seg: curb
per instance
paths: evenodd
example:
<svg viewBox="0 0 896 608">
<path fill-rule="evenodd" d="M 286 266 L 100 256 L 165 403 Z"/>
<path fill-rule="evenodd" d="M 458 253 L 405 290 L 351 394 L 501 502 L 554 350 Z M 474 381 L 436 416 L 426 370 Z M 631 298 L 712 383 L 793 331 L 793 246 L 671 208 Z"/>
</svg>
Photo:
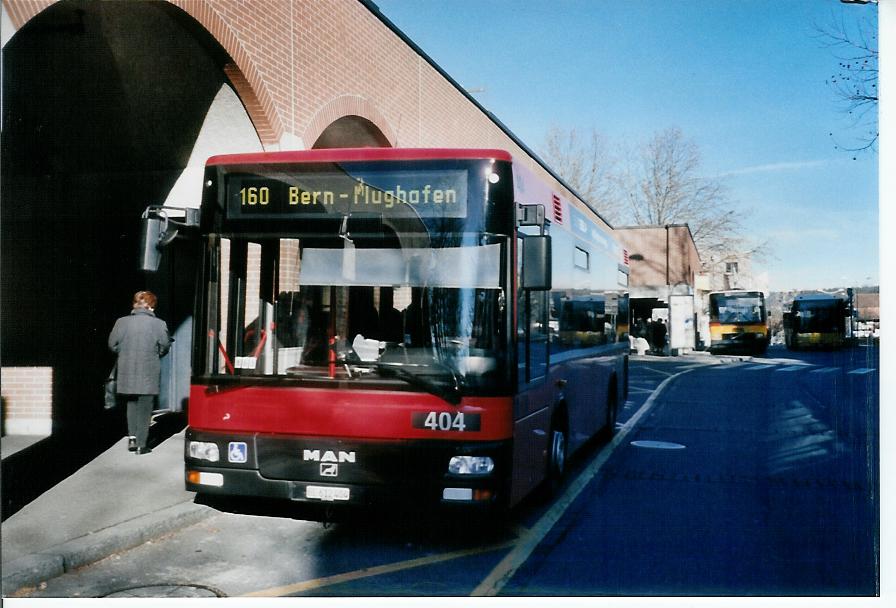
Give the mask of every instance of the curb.
<svg viewBox="0 0 896 608">
<path fill-rule="evenodd" d="M 5 598 L 25 587 L 34 587 L 45 581 L 85 565 L 98 561 L 118 552 L 126 550 L 163 535 L 198 522 L 217 513 L 214 509 L 191 502 L 183 502 L 60 544 L 38 553 L 17 559 L 2 565 L 2 593 Z"/>
</svg>

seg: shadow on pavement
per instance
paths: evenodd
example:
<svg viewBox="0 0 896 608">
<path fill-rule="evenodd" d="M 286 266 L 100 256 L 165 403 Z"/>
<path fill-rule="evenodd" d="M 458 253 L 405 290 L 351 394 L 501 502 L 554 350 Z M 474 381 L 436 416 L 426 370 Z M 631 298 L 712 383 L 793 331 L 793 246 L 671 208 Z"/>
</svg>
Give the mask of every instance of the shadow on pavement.
<svg viewBox="0 0 896 608">
<path fill-rule="evenodd" d="M 124 412 L 115 415 L 94 419 L 89 427 L 56 433 L 2 460 L 2 522 L 6 520 L 43 493 L 91 461 L 110 447 L 125 434 L 126 425 L 123 421 Z M 154 416 L 154 421 L 150 429 L 149 446 L 153 448 L 186 427 L 186 414 L 182 412 L 163 412 Z"/>
</svg>

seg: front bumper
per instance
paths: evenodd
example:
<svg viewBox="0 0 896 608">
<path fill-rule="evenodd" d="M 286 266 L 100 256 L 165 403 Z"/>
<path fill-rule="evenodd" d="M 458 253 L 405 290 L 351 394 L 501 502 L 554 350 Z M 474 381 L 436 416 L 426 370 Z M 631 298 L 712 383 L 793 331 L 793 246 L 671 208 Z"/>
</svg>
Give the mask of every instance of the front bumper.
<svg viewBox="0 0 896 608">
<path fill-rule="evenodd" d="M 189 428 L 185 440 L 185 485 L 187 490 L 212 495 L 262 497 L 329 506 L 370 506 L 394 504 L 423 505 L 459 505 L 495 507 L 506 503 L 509 494 L 511 441 L 468 442 L 411 440 L 342 440 L 330 438 L 256 434 L 236 434 L 199 431 Z M 489 475 L 475 476 L 452 475 L 447 472 L 448 461 L 454 455 L 488 455 L 495 461 L 494 469 Z M 221 459 L 215 462 L 189 457 L 190 441 L 216 443 Z"/>
<path fill-rule="evenodd" d="M 767 349 L 769 340 L 767 336 L 758 336 L 752 333 L 744 333 L 742 334 L 725 335 L 720 339 L 713 339 L 709 349 L 713 353 L 754 353 L 763 352 Z"/>
</svg>

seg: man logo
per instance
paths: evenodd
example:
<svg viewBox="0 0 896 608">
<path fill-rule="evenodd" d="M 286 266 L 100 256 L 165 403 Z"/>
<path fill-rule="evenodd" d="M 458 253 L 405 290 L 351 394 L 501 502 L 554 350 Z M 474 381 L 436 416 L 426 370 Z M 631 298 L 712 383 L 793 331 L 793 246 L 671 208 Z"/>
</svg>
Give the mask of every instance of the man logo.
<svg viewBox="0 0 896 608">
<path fill-rule="evenodd" d="M 356 453 L 353 451 L 338 451 L 338 453 L 331 450 L 326 450 L 322 454 L 320 450 L 313 450 L 305 449 L 303 452 L 303 460 L 324 463 L 356 463 Z"/>
<path fill-rule="evenodd" d="M 322 463 L 320 466 L 320 475 L 328 477 L 338 477 L 338 465 L 330 463 Z"/>
</svg>

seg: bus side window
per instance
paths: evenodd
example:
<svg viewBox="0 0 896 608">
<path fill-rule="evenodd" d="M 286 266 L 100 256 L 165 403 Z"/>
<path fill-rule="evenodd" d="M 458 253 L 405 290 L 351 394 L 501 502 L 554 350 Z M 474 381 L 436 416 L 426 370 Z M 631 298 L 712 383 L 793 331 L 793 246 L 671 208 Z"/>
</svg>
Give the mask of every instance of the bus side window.
<svg viewBox="0 0 896 608">
<path fill-rule="evenodd" d="M 525 307 L 526 381 L 532 381 L 546 376 L 549 340 L 549 330 L 547 292 L 543 291 L 531 291 L 527 290 L 522 292 Z"/>
<path fill-rule="evenodd" d="M 528 290 L 519 288 L 518 293 L 517 329 L 518 347 L 518 379 L 520 386 L 546 376 L 549 351 L 549 337 L 550 333 L 549 318 L 549 292 L 541 290 Z M 522 237 L 517 242 L 518 262 L 522 256 Z M 518 265 L 518 280 L 521 273 Z"/>
</svg>

